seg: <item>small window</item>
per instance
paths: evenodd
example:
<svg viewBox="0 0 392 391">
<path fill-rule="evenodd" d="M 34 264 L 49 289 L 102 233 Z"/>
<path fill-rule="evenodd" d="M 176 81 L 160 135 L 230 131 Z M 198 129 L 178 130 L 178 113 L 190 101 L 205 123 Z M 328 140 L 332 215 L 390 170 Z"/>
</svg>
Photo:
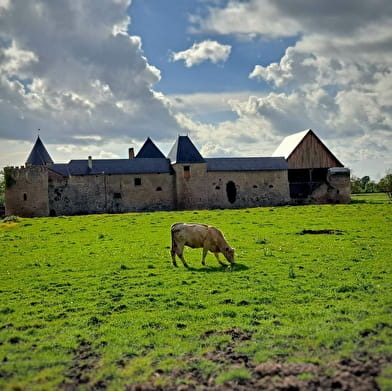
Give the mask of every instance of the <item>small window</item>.
<svg viewBox="0 0 392 391">
<path fill-rule="evenodd" d="M 141 184 L 141 178 L 135 178 L 134 181 L 134 185 L 136 186 L 140 186 Z"/>
<path fill-rule="evenodd" d="M 113 196 L 114 199 L 121 199 L 122 197 L 121 193 L 114 193 Z"/>
<path fill-rule="evenodd" d="M 161 188 L 160 186 L 156 188 L 156 191 L 162 191 L 162 186 Z"/>
<path fill-rule="evenodd" d="M 184 174 L 184 178 L 186 179 L 190 178 L 190 166 L 184 166 L 183 168 Z"/>
<path fill-rule="evenodd" d="M 253 188 L 256 189 L 259 187 L 257 185 L 253 185 Z"/>
<path fill-rule="evenodd" d="M 23 195 L 23 200 L 26 201 L 27 201 L 27 195 L 25 192 Z"/>
</svg>

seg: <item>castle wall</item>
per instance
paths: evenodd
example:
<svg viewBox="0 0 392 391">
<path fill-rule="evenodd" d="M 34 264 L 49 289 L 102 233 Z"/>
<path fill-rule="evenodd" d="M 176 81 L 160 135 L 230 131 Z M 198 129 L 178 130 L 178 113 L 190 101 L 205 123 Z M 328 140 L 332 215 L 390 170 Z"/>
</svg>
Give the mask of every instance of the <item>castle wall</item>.
<svg viewBox="0 0 392 391">
<path fill-rule="evenodd" d="M 176 176 L 177 209 L 236 208 L 286 204 L 290 201 L 287 174 L 287 170 L 255 171 L 237 171 L 233 172 L 221 171 L 207 171 L 205 162 L 196 164 L 178 164 L 174 165 Z"/>
<path fill-rule="evenodd" d="M 215 172 L 208 172 L 208 178 L 206 191 L 208 194 L 208 204 L 210 208 L 239 208 L 287 204 L 289 201 L 289 190 L 286 170 L 273 170 L 269 171 L 263 171 Z"/>
<path fill-rule="evenodd" d="M 7 167 L 4 169 L 6 181 L 5 200 L 5 212 L 6 216 L 15 215 L 22 217 L 39 217 L 49 215 L 48 192 L 48 170 L 46 166 L 32 166 L 30 167 Z"/>
<path fill-rule="evenodd" d="M 131 174 L 115 175 L 95 175 L 60 177 L 55 174 L 50 176 L 49 185 L 49 207 L 51 215 L 67 215 L 101 213 L 121 213 L 135 211 L 162 210 L 174 210 L 174 175 L 163 174 L 145 174 L 135 175 Z"/>
</svg>

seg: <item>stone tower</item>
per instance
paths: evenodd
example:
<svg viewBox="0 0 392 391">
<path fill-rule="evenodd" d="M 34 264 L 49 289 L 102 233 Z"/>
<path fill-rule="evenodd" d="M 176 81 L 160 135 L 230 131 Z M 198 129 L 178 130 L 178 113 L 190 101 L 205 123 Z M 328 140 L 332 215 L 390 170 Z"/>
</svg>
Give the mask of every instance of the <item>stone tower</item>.
<svg viewBox="0 0 392 391">
<path fill-rule="evenodd" d="M 206 191 L 207 171 L 207 164 L 206 162 L 188 136 L 179 136 L 168 155 L 175 173 L 176 179 L 176 203 L 177 209 L 200 209 L 208 207 L 208 192 Z"/>
<path fill-rule="evenodd" d="M 6 167 L 4 170 L 6 180 L 5 201 L 5 215 L 17 215 L 23 217 L 33 217 L 48 216 L 49 212 L 48 187 L 48 166 L 52 165 L 53 161 L 46 149 L 39 136 L 38 136 L 33 148 L 28 157 L 26 162 L 25 167 Z"/>
</svg>

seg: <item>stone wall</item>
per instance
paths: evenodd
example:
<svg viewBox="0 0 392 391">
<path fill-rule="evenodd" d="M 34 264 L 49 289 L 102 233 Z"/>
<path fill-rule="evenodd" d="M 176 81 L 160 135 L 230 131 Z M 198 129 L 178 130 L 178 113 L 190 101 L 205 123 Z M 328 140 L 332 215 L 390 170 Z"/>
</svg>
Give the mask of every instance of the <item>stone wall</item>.
<svg viewBox="0 0 392 391">
<path fill-rule="evenodd" d="M 101 213 L 121 213 L 135 211 L 170 210 L 174 209 L 174 175 L 163 174 L 121 175 L 98 175 L 72 176 L 65 178 L 52 174 L 49 180 L 49 207 L 51 215 L 67 215 Z"/>
<path fill-rule="evenodd" d="M 15 215 L 22 217 L 35 217 L 48 216 L 49 212 L 48 193 L 48 169 L 44 166 L 33 166 L 28 168 L 22 167 L 6 167 L 4 170 L 6 179 L 5 202 L 5 212 L 6 216 Z"/>
<path fill-rule="evenodd" d="M 188 164 L 175 164 L 174 169 L 176 173 L 176 181 L 177 209 L 198 209 L 221 208 L 238 208 L 285 204 L 290 201 L 289 194 L 289 188 L 287 174 L 287 170 L 255 171 L 237 171 L 233 172 L 221 171 L 207 171 L 206 163 Z"/>
<path fill-rule="evenodd" d="M 323 204 L 324 203 L 346 204 L 351 202 L 351 193 L 350 170 L 346 168 L 339 168 L 329 168 L 327 174 L 326 183 L 321 186 L 314 191 L 310 196 L 308 201 L 311 203 Z"/>
<path fill-rule="evenodd" d="M 119 213 L 140 211 L 229 208 L 238 208 L 281 205 L 292 203 L 350 203 L 350 177 L 349 170 L 343 168 L 329 169 L 326 181 L 312 192 L 306 199 L 298 201 L 290 198 L 288 170 L 254 171 L 208 171 L 205 162 L 195 164 L 174 164 L 175 175 L 167 173 L 155 174 L 91 175 L 63 177 L 49 170 L 44 166 L 33 166 L 25 168 L 6 168 L 5 172 L 10 180 L 5 193 L 6 215 L 17 215 L 23 217 L 50 216 L 101 213 Z"/>
<path fill-rule="evenodd" d="M 207 173 L 207 187 L 205 190 L 208 194 L 208 204 L 210 208 L 239 208 L 263 206 L 276 205 L 282 205 L 289 202 L 289 188 L 286 170 L 272 170 L 269 171 L 210 172 Z"/>
</svg>

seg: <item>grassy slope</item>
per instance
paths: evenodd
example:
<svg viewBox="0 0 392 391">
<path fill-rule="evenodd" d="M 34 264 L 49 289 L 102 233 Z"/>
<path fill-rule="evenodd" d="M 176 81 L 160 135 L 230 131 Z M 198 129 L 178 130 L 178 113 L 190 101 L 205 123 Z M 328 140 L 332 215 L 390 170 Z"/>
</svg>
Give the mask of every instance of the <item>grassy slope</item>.
<svg viewBox="0 0 392 391">
<path fill-rule="evenodd" d="M 156 370 L 169 371 L 176 367 L 198 366 L 207 375 L 212 372 L 218 375 L 227 369 L 208 359 L 208 353 L 231 340 L 229 334 L 214 332 L 237 328 L 253 335 L 250 340 L 238 341 L 236 350 L 251 356 L 255 362 L 275 360 L 319 362 L 364 351 L 376 354 L 392 353 L 391 240 L 392 205 L 383 198 L 358 198 L 350 205 L 262 208 L 243 210 L 171 212 L 30 219 L 23 219 L 18 223 L 0 224 L 0 388 L 53 389 L 67 383 L 79 369 L 90 384 L 101 380 L 114 389 L 120 389 L 126 384 L 147 379 Z M 218 226 L 237 251 L 237 264 L 231 272 L 218 265 L 212 255 L 208 255 L 206 268 L 200 264 L 201 250 L 185 249 L 185 257 L 193 269 L 173 268 L 170 258 L 170 225 L 177 221 L 204 222 Z M 304 230 L 332 229 L 336 234 L 299 234 Z M 88 364 L 82 372 L 78 366 L 77 359 Z"/>
</svg>

